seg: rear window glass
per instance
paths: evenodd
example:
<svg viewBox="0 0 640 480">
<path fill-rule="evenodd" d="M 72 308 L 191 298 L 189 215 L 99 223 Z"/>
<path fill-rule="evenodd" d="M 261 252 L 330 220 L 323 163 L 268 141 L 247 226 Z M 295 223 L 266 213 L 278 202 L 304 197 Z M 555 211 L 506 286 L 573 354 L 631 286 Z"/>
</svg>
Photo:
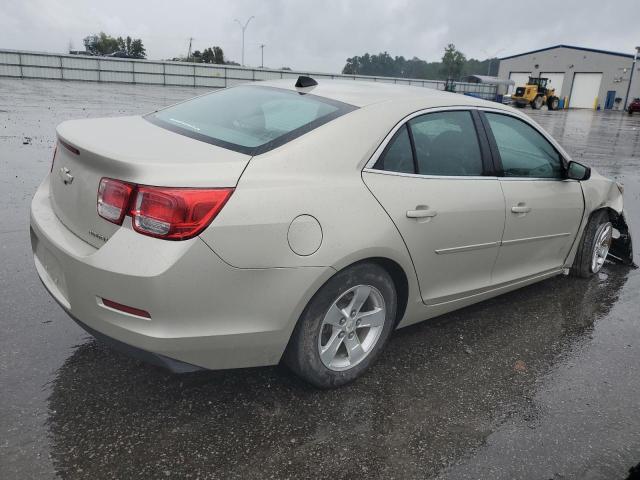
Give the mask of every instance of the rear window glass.
<svg viewBox="0 0 640 480">
<path fill-rule="evenodd" d="M 397 131 L 393 138 L 389 143 L 380 159 L 377 162 L 375 168 L 392 172 L 409 173 L 415 173 L 413 153 L 406 123 Z"/>
<path fill-rule="evenodd" d="M 178 104 L 148 115 L 145 118 L 155 124 L 173 131 L 196 139 L 244 153 L 255 155 L 275 148 L 356 108 L 344 103 L 309 94 L 270 87 L 253 85 L 225 89 Z"/>
</svg>

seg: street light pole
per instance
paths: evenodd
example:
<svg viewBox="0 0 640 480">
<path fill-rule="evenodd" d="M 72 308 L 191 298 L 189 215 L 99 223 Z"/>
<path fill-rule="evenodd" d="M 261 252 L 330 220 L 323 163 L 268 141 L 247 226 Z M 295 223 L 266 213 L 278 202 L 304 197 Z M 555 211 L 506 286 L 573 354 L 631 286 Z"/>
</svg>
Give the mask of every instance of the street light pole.
<svg viewBox="0 0 640 480">
<path fill-rule="evenodd" d="M 638 53 L 640 53 L 640 46 L 637 46 L 632 65 L 629 81 L 624 104 L 624 109 L 626 109 L 628 105 L 627 106 L 630 91 L 633 79 L 633 77 L 635 69 L 638 56 Z"/>
<path fill-rule="evenodd" d="M 260 46 L 261 52 L 261 68 L 264 68 L 264 50 L 265 44 L 261 44 Z"/>
<path fill-rule="evenodd" d="M 187 61 L 190 61 L 192 45 L 192 41 L 193 39 L 192 36 L 189 40 L 189 45 L 187 57 Z"/>
<path fill-rule="evenodd" d="M 235 20 L 240 26 L 242 30 L 242 53 L 241 57 L 242 57 L 241 63 L 243 67 L 245 66 L 244 61 L 245 32 L 246 29 L 250 21 L 256 17 L 252 16 L 247 19 L 247 20 L 244 25 L 239 21 L 241 20 L 235 19 Z"/>
</svg>

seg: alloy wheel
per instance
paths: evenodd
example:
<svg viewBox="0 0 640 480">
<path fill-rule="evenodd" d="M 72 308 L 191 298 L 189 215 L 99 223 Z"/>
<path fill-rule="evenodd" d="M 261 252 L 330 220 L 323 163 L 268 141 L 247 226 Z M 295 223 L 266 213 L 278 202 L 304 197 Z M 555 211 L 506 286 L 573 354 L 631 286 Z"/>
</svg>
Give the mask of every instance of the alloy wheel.
<svg viewBox="0 0 640 480">
<path fill-rule="evenodd" d="M 383 330 L 386 317 L 386 308 L 383 296 L 375 287 L 368 285 L 357 285 L 342 293 L 332 304 L 324 316 L 320 329 L 320 334 L 318 340 L 318 349 L 321 361 L 329 370 L 340 371 L 348 370 L 363 361 L 373 350 Z"/>
<path fill-rule="evenodd" d="M 612 224 L 608 222 L 599 226 L 596 232 L 594 245 L 592 255 L 591 269 L 593 273 L 599 272 L 603 265 L 608 254 L 612 238 Z"/>
</svg>

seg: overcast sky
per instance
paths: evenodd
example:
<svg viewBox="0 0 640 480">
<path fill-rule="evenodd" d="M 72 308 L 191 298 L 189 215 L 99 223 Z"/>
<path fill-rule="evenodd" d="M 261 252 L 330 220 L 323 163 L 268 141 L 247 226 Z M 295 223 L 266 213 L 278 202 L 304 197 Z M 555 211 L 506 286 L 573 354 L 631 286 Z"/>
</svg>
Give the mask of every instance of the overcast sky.
<svg viewBox="0 0 640 480">
<path fill-rule="evenodd" d="M 439 0 L 226 0 L 115 0 L 101 1 L 65 0 L 0 0 L 0 48 L 61 52 L 65 52 L 70 43 L 76 49 L 83 49 L 82 38 L 89 34 L 103 31 L 114 36 L 142 37 L 149 59 L 169 58 L 187 53 L 189 37 L 193 37 L 193 50 L 215 45 L 221 46 L 227 57 L 239 62 L 241 55 L 241 29 L 233 20 L 255 16 L 247 28 L 245 40 L 245 64 L 256 66 L 260 64 L 260 44 L 265 43 L 265 66 L 333 72 L 341 71 L 347 57 L 370 52 L 388 51 L 391 55 L 416 56 L 429 61 L 440 60 L 445 44 L 453 43 L 469 57 L 504 56 L 560 43 L 633 53 L 635 45 L 640 45 L 640 0 L 563 0 L 547 1 Z"/>
</svg>

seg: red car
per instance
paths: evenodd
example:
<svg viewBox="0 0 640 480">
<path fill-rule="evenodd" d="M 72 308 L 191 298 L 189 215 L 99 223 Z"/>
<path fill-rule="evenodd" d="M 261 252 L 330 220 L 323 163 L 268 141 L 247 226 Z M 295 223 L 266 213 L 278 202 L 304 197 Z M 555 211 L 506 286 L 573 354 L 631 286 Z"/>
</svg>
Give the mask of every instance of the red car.
<svg viewBox="0 0 640 480">
<path fill-rule="evenodd" d="M 640 112 L 640 98 L 635 98 L 629 105 L 627 110 L 630 115 L 631 115 L 635 112 Z"/>
</svg>

